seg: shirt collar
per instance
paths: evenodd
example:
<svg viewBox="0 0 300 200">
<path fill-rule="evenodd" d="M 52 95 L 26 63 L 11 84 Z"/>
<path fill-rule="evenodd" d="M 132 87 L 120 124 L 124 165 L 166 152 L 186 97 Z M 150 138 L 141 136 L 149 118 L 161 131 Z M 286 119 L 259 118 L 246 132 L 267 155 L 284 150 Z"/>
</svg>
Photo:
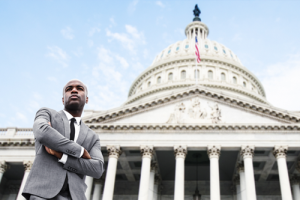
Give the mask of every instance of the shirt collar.
<svg viewBox="0 0 300 200">
<path fill-rule="evenodd" d="M 81 117 L 74 117 L 68 112 L 64 110 L 63 110 L 67 117 L 67 118 L 69 121 L 73 118 L 77 119 L 76 120 L 77 125 L 80 125 L 81 121 Z"/>
</svg>

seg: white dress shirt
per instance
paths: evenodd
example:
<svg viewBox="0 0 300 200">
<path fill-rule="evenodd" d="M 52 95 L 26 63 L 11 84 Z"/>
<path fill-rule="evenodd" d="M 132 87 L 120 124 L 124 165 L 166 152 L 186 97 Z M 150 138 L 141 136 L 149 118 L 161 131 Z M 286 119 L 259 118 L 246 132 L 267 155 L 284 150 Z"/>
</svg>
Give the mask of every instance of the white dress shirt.
<svg viewBox="0 0 300 200">
<path fill-rule="evenodd" d="M 71 119 L 74 118 L 76 119 L 75 124 L 74 122 L 75 130 L 74 142 L 76 142 L 78 138 L 80 130 L 80 127 L 81 117 L 74 117 L 68 112 L 64 110 L 63 110 L 66 115 L 70 125 L 71 121 Z M 64 164 L 66 163 L 68 156 L 67 154 L 63 154 L 62 158 L 58 160 L 60 161 L 59 162 L 63 163 Z M 82 146 L 81 149 L 82 147 L 80 157 L 82 156 L 84 152 L 84 148 Z"/>
</svg>

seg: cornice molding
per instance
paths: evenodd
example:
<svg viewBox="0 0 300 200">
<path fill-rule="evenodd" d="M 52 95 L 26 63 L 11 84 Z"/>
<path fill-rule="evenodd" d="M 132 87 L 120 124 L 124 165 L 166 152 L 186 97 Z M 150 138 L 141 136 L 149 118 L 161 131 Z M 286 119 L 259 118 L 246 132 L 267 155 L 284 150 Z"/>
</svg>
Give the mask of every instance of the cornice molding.
<svg viewBox="0 0 300 200">
<path fill-rule="evenodd" d="M 84 122 L 88 124 L 105 123 L 110 123 L 122 118 L 127 117 L 156 108 L 187 99 L 197 96 L 203 98 L 233 107 L 240 109 L 276 120 L 283 123 L 295 123 L 300 122 L 300 116 L 268 105 L 252 101 L 243 100 L 236 96 L 225 94 L 221 92 L 213 91 L 208 88 L 201 86 L 197 85 L 197 86 L 190 87 L 178 92 L 165 95 L 141 102 L 137 102 L 133 104 L 125 105 L 117 109 L 101 113 L 97 116 L 88 116 L 83 118 Z"/>
</svg>

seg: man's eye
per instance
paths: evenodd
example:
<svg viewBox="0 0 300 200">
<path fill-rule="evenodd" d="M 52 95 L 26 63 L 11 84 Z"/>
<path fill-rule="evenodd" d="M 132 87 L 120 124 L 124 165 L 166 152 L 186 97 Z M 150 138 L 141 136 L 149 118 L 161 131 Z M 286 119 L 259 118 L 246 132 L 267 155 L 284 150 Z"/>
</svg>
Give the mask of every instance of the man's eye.
<svg viewBox="0 0 300 200">
<path fill-rule="evenodd" d="M 71 88 L 67 88 L 66 91 L 69 91 L 70 89 Z"/>
</svg>

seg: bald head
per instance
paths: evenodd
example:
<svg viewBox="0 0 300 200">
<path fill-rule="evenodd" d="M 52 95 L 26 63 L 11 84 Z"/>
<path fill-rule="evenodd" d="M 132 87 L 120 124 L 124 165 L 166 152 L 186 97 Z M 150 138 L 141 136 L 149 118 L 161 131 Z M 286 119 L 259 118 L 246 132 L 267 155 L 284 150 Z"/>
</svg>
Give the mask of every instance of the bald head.
<svg viewBox="0 0 300 200">
<path fill-rule="evenodd" d="M 70 85 L 71 82 L 78 82 L 84 87 L 86 95 L 87 98 L 88 96 L 88 89 L 86 85 L 81 81 L 77 79 L 73 79 L 69 81 L 68 82 L 63 88 L 63 90 L 62 94 L 64 97 L 66 87 L 69 85 Z"/>
</svg>

